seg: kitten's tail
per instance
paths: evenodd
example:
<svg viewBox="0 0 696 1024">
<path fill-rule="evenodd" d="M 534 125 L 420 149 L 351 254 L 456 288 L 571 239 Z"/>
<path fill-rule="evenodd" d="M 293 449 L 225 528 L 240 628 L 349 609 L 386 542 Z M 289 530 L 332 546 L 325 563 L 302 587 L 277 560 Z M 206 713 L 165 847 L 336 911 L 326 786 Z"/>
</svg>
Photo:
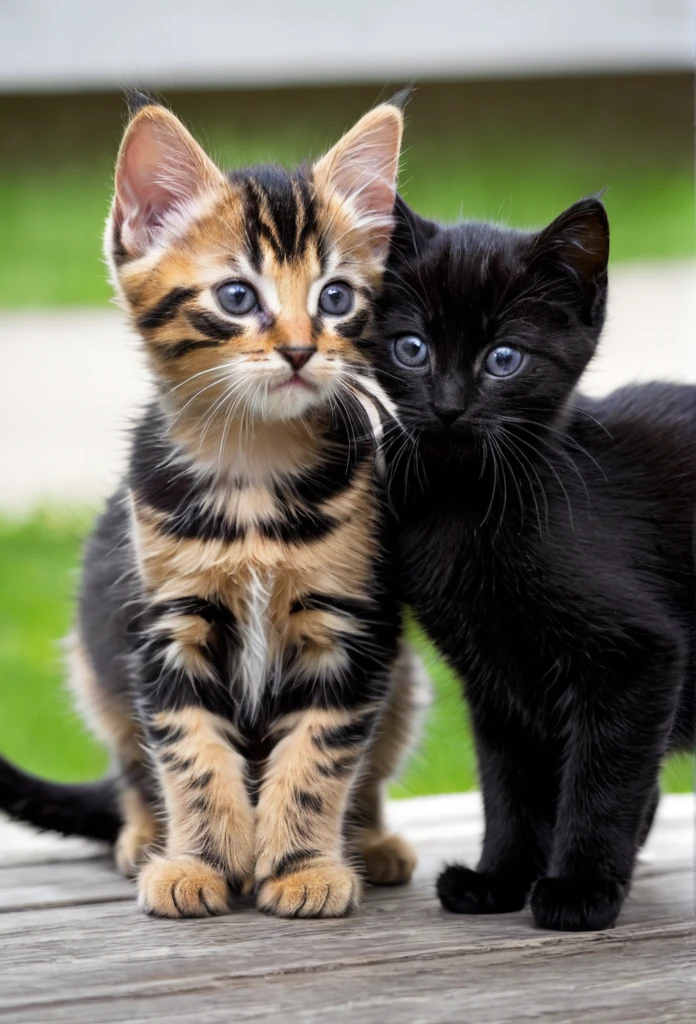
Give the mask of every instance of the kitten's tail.
<svg viewBox="0 0 696 1024">
<path fill-rule="evenodd" d="M 16 820 L 32 825 L 41 830 L 55 831 L 67 836 L 76 836 L 115 843 L 122 824 L 119 810 L 117 780 L 108 778 L 94 783 L 78 784 L 62 784 L 39 778 L 27 773 L 0 757 L 0 810 Z"/>
</svg>

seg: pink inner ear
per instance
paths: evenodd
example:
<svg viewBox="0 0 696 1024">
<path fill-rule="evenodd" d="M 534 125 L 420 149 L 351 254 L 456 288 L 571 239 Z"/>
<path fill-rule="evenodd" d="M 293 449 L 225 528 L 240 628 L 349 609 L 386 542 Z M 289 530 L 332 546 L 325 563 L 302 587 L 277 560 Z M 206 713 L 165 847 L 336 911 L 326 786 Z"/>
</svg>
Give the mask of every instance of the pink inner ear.
<svg viewBox="0 0 696 1024">
<path fill-rule="evenodd" d="M 168 111 L 155 114 L 140 114 L 129 128 L 120 155 L 116 178 L 115 222 L 120 227 L 122 243 L 127 250 L 143 253 L 153 243 L 157 232 L 173 209 L 181 209 L 217 181 L 219 173 L 184 127 Z"/>
<path fill-rule="evenodd" d="M 122 240 L 126 248 L 142 249 L 151 243 L 154 230 L 160 226 L 166 214 L 177 201 L 177 196 L 169 183 L 165 184 L 166 169 L 171 159 L 154 124 L 143 124 L 126 143 L 125 150 L 122 154 L 117 181 L 117 199 L 122 227 Z"/>
<path fill-rule="evenodd" d="M 395 108 L 387 106 L 375 110 L 364 116 L 317 165 L 318 173 L 324 176 L 329 187 L 352 201 L 359 214 L 365 218 L 376 218 L 375 230 L 385 229 L 393 211 L 401 136 L 402 116 Z"/>
</svg>

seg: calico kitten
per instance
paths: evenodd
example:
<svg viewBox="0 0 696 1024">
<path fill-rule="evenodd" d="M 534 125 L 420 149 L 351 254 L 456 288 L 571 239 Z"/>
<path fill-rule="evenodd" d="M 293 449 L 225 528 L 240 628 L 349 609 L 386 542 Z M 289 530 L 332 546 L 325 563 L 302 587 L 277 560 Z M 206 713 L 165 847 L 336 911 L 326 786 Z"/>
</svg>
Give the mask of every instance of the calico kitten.
<svg viewBox="0 0 696 1024">
<path fill-rule="evenodd" d="M 387 103 L 367 114 L 324 158 L 292 171 L 267 165 L 223 175 L 174 116 L 164 108 L 144 101 L 127 128 L 118 159 L 114 200 L 105 245 L 121 301 L 143 342 L 158 393 L 135 429 L 127 480 L 108 505 L 86 549 L 71 679 L 94 724 L 115 754 L 119 778 L 93 786 L 62 787 L 28 777 L 5 763 L 0 770 L 0 806 L 42 827 L 116 840 L 122 870 L 138 875 L 140 905 L 149 913 L 170 917 L 204 916 L 228 911 L 231 894 L 255 887 L 260 910 L 283 916 L 335 916 L 345 914 L 360 895 L 361 877 L 349 854 L 360 852 L 370 881 L 401 884 L 409 879 L 415 860 L 405 841 L 386 832 L 382 816 L 382 784 L 395 770 L 409 735 L 416 699 L 416 671 L 406 651 L 398 651 L 400 620 L 393 552 L 366 415 L 355 395 L 377 387 L 359 343 L 369 327 L 390 237 L 402 124 L 401 110 Z"/>
<path fill-rule="evenodd" d="M 657 805 L 660 763 L 668 751 L 693 749 L 696 733 L 694 658 L 694 510 L 696 506 L 696 388 L 666 384 L 626 387 L 599 401 L 586 398 L 575 389 L 597 346 L 605 315 L 609 229 L 602 202 L 591 197 L 574 205 L 543 231 L 529 233 L 480 223 L 443 227 L 423 220 L 400 204 L 373 359 L 407 433 L 391 456 L 394 501 L 400 516 L 406 595 L 418 619 L 460 675 L 471 712 L 485 809 L 485 839 L 478 869 L 450 865 L 438 880 L 442 905 L 457 913 L 492 913 L 520 910 L 530 892 L 534 919 L 545 928 L 576 930 L 606 928 L 615 922 L 628 891 L 637 850 L 646 837 Z"/>
</svg>

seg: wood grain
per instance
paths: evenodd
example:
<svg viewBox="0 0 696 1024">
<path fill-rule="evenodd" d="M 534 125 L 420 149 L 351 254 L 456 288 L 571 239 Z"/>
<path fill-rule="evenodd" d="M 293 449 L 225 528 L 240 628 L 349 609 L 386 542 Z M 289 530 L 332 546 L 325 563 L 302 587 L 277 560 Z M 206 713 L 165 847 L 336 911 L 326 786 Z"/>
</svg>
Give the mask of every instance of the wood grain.
<svg viewBox="0 0 696 1024">
<path fill-rule="evenodd" d="M 404 889 L 370 890 L 360 911 L 345 920 L 300 921 L 268 919 L 243 901 L 229 917 L 192 921 L 158 921 L 141 916 L 134 907 L 132 885 L 119 877 L 100 848 L 78 843 L 66 857 L 66 841 L 12 828 L 12 842 L 5 844 L 6 828 L 0 824 L 0 1020 L 27 1024 L 183 1021 L 198 1024 L 241 1020 L 317 1021 L 330 1012 L 333 1024 L 345 1022 L 515 1022 L 532 1019 L 554 1022 L 693 1022 L 696 1003 L 696 930 L 694 926 L 693 800 L 688 796 L 665 800 L 618 927 L 609 932 L 569 935 L 536 930 L 528 911 L 495 917 L 459 917 L 443 913 L 434 897 L 434 879 L 444 859 L 475 860 L 481 831 L 480 804 L 475 795 L 407 800 L 390 808 L 391 821 L 418 845 L 421 861 L 413 883 Z"/>
</svg>

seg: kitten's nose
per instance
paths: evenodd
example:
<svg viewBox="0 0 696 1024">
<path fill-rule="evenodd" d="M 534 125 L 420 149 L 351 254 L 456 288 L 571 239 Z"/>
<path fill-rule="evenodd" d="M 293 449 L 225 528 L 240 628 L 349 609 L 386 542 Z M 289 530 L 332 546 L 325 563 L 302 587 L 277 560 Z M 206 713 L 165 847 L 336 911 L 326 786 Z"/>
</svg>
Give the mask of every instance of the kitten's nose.
<svg viewBox="0 0 696 1024">
<path fill-rule="evenodd" d="M 459 408 L 434 406 L 434 411 L 444 426 L 448 427 L 452 425 L 461 414 L 462 410 Z"/>
<path fill-rule="evenodd" d="M 297 346 L 289 345 L 287 346 L 277 346 L 276 350 L 290 365 L 296 372 L 303 368 L 317 350 L 317 346 Z"/>
</svg>

